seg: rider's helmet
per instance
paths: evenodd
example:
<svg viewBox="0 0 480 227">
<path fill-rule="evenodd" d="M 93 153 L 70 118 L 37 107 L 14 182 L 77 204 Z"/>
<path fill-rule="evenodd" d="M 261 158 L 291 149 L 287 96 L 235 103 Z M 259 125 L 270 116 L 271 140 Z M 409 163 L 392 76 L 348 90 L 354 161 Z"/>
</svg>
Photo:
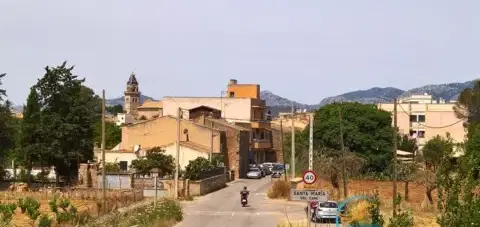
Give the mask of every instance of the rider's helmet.
<svg viewBox="0 0 480 227">
<path fill-rule="evenodd" d="M 247 190 L 247 187 L 245 185 L 243 189 L 246 190 Z"/>
</svg>

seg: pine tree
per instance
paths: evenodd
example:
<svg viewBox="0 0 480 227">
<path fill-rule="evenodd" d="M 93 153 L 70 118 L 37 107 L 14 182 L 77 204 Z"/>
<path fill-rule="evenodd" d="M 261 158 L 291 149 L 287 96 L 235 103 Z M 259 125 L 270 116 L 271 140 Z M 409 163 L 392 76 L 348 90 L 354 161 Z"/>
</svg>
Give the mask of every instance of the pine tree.
<svg viewBox="0 0 480 227">
<path fill-rule="evenodd" d="M 41 125 L 41 108 L 37 91 L 34 86 L 30 89 L 30 93 L 27 99 L 27 103 L 24 107 L 23 115 L 23 119 L 21 123 L 19 143 L 19 146 L 16 153 L 16 160 L 25 167 L 29 176 L 31 172 L 34 162 L 41 164 L 47 162 L 43 158 L 42 152 L 43 150 L 43 136 Z M 28 179 L 28 185 L 31 181 L 30 176 Z"/>
</svg>

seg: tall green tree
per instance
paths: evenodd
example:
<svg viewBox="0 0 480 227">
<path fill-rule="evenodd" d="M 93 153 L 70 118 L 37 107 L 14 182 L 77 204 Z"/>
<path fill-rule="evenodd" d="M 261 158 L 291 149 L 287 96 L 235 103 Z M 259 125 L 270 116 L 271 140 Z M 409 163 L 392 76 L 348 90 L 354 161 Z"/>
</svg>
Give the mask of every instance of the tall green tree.
<svg viewBox="0 0 480 227">
<path fill-rule="evenodd" d="M 118 105 L 108 106 L 106 108 L 107 111 L 115 116 L 119 113 L 123 113 L 124 112 L 123 107 L 122 105 L 116 104 Z"/>
<path fill-rule="evenodd" d="M 0 157 L 0 161 L 4 161 L 8 153 L 14 146 L 15 140 L 14 136 L 15 132 L 13 125 L 13 119 L 12 114 L 10 109 L 11 105 L 7 99 L 6 90 L 0 87 Z M 6 74 L 0 74 L 0 86 L 2 85 L 2 80 Z"/>
<path fill-rule="evenodd" d="M 121 128 L 114 123 L 112 122 L 105 122 L 105 148 L 107 149 L 111 149 L 121 142 L 121 138 L 122 134 Z M 101 131 L 102 127 L 101 122 L 100 120 L 95 123 L 94 128 L 94 143 L 96 143 L 99 147 L 101 144 Z"/>
<path fill-rule="evenodd" d="M 366 168 L 367 171 L 373 171 L 377 172 L 384 171 L 388 166 L 391 160 L 391 147 L 392 136 L 391 115 L 389 112 L 378 109 L 375 105 L 355 103 L 335 103 L 324 106 L 316 111 L 314 122 L 314 143 L 320 146 L 336 150 L 340 150 L 340 128 L 339 113 L 341 110 L 342 116 L 342 122 L 345 148 L 350 151 L 365 157 L 368 161 Z M 308 127 L 303 133 L 308 134 Z"/>
<path fill-rule="evenodd" d="M 457 226 L 480 226 L 480 197 L 479 193 L 480 181 L 479 173 L 480 169 L 480 137 L 480 123 L 469 124 L 468 139 L 465 147 L 465 155 L 458 157 L 453 151 L 447 151 L 441 158 L 437 170 L 438 202 L 437 202 L 439 214 L 437 221 L 442 227 Z"/>
<path fill-rule="evenodd" d="M 480 80 L 476 80 L 473 88 L 468 88 L 462 91 L 459 96 L 457 102 L 455 103 L 454 110 L 456 114 L 459 119 L 465 119 L 469 123 L 476 123 L 480 122 Z"/>
<path fill-rule="evenodd" d="M 93 125 L 99 114 L 98 96 L 96 96 L 92 90 L 82 85 L 86 79 L 80 79 L 72 73 L 74 66 L 67 66 L 67 62 L 63 62 L 60 66 L 54 67 L 46 67 L 44 76 L 37 81 L 36 88 L 38 93 L 42 111 L 41 115 L 42 129 L 44 140 L 48 163 L 55 166 L 55 170 L 58 176 L 63 176 L 68 182 L 78 169 L 78 163 L 93 159 Z"/>
<path fill-rule="evenodd" d="M 425 169 L 425 183 L 426 195 L 428 199 L 430 204 L 433 204 L 433 198 L 432 193 L 437 187 L 437 178 L 439 167 L 444 159 L 453 153 L 454 144 L 452 139 L 448 133 L 445 138 L 438 135 L 430 139 L 425 145 L 422 150 L 424 160 L 426 168 Z"/>
<path fill-rule="evenodd" d="M 169 155 L 165 155 L 165 151 L 158 147 L 154 147 L 147 150 L 146 155 L 147 156 L 136 159 L 132 161 L 131 167 L 135 168 L 137 172 L 144 175 L 150 172 L 154 169 L 158 170 L 159 177 L 164 175 L 173 173 L 175 167 L 174 160 L 173 156 Z"/>
<path fill-rule="evenodd" d="M 44 141 L 43 134 L 41 124 L 41 107 L 39 97 L 35 87 L 32 87 L 28 96 L 26 105 L 23 110 L 23 119 L 21 123 L 19 135 L 18 146 L 15 153 L 15 160 L 26 168 L 28 176 L 30 175 L 34 162 L 41 164 L 43 157 L 44 146 L 43 139 Z M 30 184 L 32 179 L 29 177 L 27 183 Z"/>
</svg>

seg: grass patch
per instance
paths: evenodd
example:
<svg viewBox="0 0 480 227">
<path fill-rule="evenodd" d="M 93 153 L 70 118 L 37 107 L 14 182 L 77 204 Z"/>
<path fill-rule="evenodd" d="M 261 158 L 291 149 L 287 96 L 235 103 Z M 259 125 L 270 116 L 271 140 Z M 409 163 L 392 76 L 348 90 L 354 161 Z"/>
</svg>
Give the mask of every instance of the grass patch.
<svg viewBox="0 0 480 227">
<path fill-rule="evenodd" d="M 100 223 L 96 226 L 129 227 L 133 226 L 144 227 L 171 227 L 182 220 L 183 220 L 183 215 L 181 205 L 177 201 L 170 199 L 163 199 L 157 202 L 157 207 L 155 208 L 153 203 L 152 203 L 145 207 L 139 208 L 130 212 L 127 212 L 123 214 L 119 214 L 104 223 Z M 94 225 L 89 225 L 92 227 Z"/>
</svg>

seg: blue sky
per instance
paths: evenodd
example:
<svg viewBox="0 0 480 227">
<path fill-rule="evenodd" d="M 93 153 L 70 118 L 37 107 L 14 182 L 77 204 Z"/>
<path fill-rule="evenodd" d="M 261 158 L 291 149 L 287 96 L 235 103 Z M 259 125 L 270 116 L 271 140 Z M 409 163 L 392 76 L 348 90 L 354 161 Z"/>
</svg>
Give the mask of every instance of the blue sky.
<svg viewBox="0 0 480 227">
<path fill-rule="evenodd" d="M 17 104 L 24 103 L 30 86 L 41 76 L 46 65 L 57 65 L 66 60 L 76 66 L 76 74 L 86 78 L 87 84 L 99 93 L 104 87 L 109 98 L 121 96 L 131 71 L 136 72 L 142 93 L 157 98 L 176 95 L 191 96 L 218 96 L 232 77 L 243 83 L 260 83 L 261 88 L 300 102 L 312 104 L 320 102 L 322 98 L 355 90 L 390 86 L 406 89 L 422 85 L 472 80 L 478 77 L 480 70 L 480 1 L 418 0 L 387 1 L 375 0 L 326 1 L 316 0 L 213 0 L 129 1 L 123 0 L 39 1 L 2 0 L 0 4 L 0 71 L 8 74 L 4 82 L 10 99 Z"/>
</svg>

